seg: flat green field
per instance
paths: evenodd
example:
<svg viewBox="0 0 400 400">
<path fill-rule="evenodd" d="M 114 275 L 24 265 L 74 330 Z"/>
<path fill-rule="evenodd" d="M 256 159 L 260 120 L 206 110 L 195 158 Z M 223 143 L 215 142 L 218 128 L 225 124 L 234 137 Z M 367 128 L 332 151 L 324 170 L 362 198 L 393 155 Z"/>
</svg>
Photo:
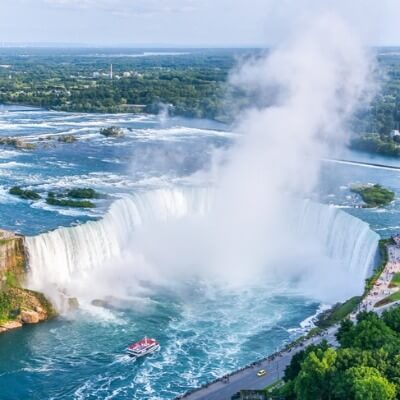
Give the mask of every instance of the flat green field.
<svg viewBox="0 0 400 400">
<path fill-rule="evenodd" d="M 400 286 L 400 273 L 396 273 L 393 277 L 391 281 L 391 286 Z"/>
<path fill-rule="evenodd" d="M 394 293 L 381 300 L 376 303 L 374 307 L 379 307 L 388 304 L 398 301 L 400 301 L 400 291 L 398 291 Z"/>
</svg>

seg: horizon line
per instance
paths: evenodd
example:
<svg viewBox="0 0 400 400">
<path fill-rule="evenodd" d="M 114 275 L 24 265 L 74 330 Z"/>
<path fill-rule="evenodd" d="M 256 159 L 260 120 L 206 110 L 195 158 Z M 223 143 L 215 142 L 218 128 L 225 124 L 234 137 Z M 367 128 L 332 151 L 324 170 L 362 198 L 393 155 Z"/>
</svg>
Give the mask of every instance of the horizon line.
<svg viewBox="0 0 400 400">
<path fill-rule="evenodd" d="M 120 48 L 129 49 L 267 49 L 275 46 L 271 44 L 267 45 L 257 44 L 227 44 L 186 44 L 144 43 L 140 43 L 136 44 L 132 43 L 125 43 L 105 44 L 95 43 L 59 42 L 20 42 L 0 42 L 0 49 L 9 48 L 67 48 L 74 49 L 84 48 L 88 49 L 92 48 L 107 49 L 116 49 Z M 376 48 L 400 48 L 400 44 L 392 44 L 378 45 L 368 45 L 365 47 Z"/>
</svg>

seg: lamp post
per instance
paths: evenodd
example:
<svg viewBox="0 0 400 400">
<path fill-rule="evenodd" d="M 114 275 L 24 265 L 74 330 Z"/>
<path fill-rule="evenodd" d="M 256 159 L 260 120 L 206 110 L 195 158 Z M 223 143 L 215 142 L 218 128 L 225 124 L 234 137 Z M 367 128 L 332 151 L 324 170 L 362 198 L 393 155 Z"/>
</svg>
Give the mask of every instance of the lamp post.
<svg viewBox="0 0 400 400">
<path fill-rule="evenodd" d="M 277 377 L 279 381 L 279 362 L 277 359 L 276 365 L 277 373 Z"/>
</svg>

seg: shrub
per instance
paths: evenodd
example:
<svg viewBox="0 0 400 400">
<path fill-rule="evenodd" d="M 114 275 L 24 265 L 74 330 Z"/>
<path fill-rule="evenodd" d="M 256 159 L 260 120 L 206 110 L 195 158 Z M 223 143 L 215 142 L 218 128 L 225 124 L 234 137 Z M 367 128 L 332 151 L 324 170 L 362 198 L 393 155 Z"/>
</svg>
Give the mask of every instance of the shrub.
<svg viewBox="0 0 400 400">
<path fill-rule="evenodd" d="M 32 200 L 37 200 L 41 198 L 41 196 L 36 192 L 32 190 L 25 190 L 18 186 L 13 186 L 9 191 L 10 194 L 15 195 L 23 199 Z"/>
</svg>

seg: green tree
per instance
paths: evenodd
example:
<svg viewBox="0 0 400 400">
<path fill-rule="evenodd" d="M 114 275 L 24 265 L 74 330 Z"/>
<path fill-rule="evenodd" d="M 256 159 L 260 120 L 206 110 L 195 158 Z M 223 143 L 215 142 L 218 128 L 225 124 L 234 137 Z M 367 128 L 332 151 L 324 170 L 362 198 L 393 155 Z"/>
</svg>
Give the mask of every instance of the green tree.
<svg viewBox="0 0 400 400">
<path fill-rule="evenodd" d="M 301 365 L 301 370 L 296 379 L 295 380 L 294 389 L 297 400 L 307 400 L 330 399 L 332 377 L 335 371 L 335 361 L 337 356 L 336 351 L 331 348 L 324 351 L 320 349 L 310 352 Z"/>
<path fill-rule="evenodd" d="M 352 334 L 354 326 L 354 324 L 351 320 L 346 318 L 341 323 L 337 333 L 336 334 L 336 338 L 340 344 L 344 347 L 349 347 L 351 346 L 352 338 Z"/>
<path fill-rule="evenodd" d="M 357 318 L 359 322 L 355 325 L 351 326 L 348 322 L 342 325 L 337 335 L 337 338 L 342 347 L 353 347 L 368 350 L 378 349 L 384 346 L 398 346 L 400 343 L 399 339 L 394 331 L 381 319 L 374 313 L 370 312 L 371 313 L 360 313 Z"/>
<path fill-rule="evenodd" d="M 400 308 L 398 307 L 385 311 L 383 314 L 383 320 L 386 324 L 388 326 L 392 329 L 398 333 L 400 333 Z"/>
<path fill-rule="evenodd" d="M 396 389 L 395 385 L 389 382 L 386 378 L 381 375 L 377 369 L 368 367 L 361 366 L 359 367 L 353 367 L 346 371 L 346 376 L 351 394 L 355 400 L 391 400 L 396 398 Z"/>
<path fill-rule="evenodd" d="M 327 350 L 329 347 L 326 340 L 323 340 L 320 344 L 316 345 L 310 345 L 305 349 L 293 355 L 291 361 L 285 369 L 284 374 L 284 380 L 287 382 L 296 378 L 299 373 L 301 369 L 301 364 L 305 359 L 312 351 L 316 351 L 319 349 L 323 351 Z"/>
</svg>

